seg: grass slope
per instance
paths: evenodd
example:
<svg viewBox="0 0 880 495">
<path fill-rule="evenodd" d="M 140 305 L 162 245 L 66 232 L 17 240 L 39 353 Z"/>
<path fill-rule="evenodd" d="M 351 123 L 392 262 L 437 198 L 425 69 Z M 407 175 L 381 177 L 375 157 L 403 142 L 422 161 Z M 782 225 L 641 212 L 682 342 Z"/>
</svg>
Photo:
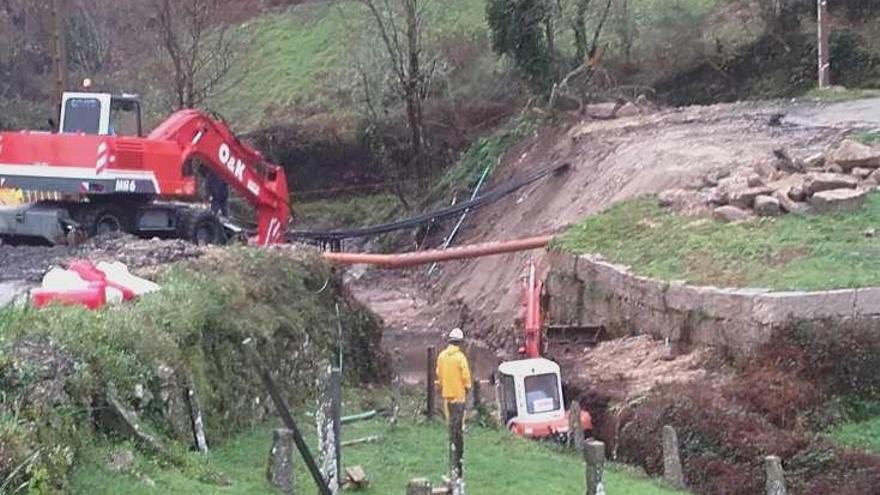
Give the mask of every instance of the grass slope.
<svg viewBox="0 0 880 495">
<path fill-rule="evenodd" d="M 880 227 L 880 195 L 873 194 L 868 197 L 865 208 L 860 212 L 801 216 L 791 215 L 739 224 L 725 224 L 708 219 L 678 216 L 661 209 L 654 198 L 645 198 L 622 203 L 573 227 L 555 242 L 562 248 L 577 253 L 599 253 L 614 262 L 630 265 L 637 274 L 671 280 L 683 280 L 695 284 L 760 287 L 784 290 L 802 289 L 807 290 L 880 286 L 880 273 L 876 269 L 880 254 L 880 238 L 866 236 L 864 231 Z"/>
<path fill-rule="evenodd" d="M 355 75 L 347 72 L 356 54 L 349 54 L 350 46 L 356 46 L 371 27 L 362 6 L 353 1 L 337 2 L 306 2 L 292 7 L 284 12 L 263 15 L 243 25 L 239 32 L 247 42 L 239 55 L 241 59 L 240 72 L 229 75 L 235 83 L 232 88 L 216 97 L 212 104 L 240 129 L 250 130 L 271 118 L 282 117 L 294 107 L 311 108 L 336 108 L 340 103 L 331 100 L 338 91 L 356 83 L 345 79 Z M 440 44 L 453 40 L 480 38 L 488 36 L 483 14 L 484 4 L 482 0 L 447 0 L 443 2 L 428 2 L 424 16 L 430 32 L 426 37 L 429 43 Z"/>
<path fill-rule="evenodd" d="M 830 433 L 832 437 L 837 443 L 845 446 L 880 454 L 880 416 L 863 421 L 844 423 L 835 427 Z"/>
<path fill-rule="evenodd" d="M 98 444 L 91 449 L 89 461 L 74 474 L 72 493 L 95 495 L 118 493 L 119 487 L 125 486 L 127 495 L 144 495 L 172 493 L 181 495 L 214 493 L 231 494 L 274 494 L 265 481 L 266 462 L 271 439 L 271 426 L 264 426 L 252 430 L 213 450 L 204 462 L 228 475 L 232 482 L 227 487 L 204 483 L 177 470 L 166 468 L 137 453 L 134 474 L 113 473 L 104 466 L 113 448 L 110 444 Z M 568 495 L 585 492 L 582 462 L 574 456 L 547 445 L 526 441 L 497 430 L 471 428 L 466 437 L 465 470 L 470 491 L 482 495 L 502 495 L 517 494 Z M 344 427 L 346 440 L 372 434 L 384 434 L 384 439 L 377 443 L 345 448 L 344 466 L 362 465 L 371 479 L 371 487 L 360 493 L 381 495 L 403 492 L 408 479 L 427 476 L 438 483 L 446 465 L 445 428 L 439 423 L 417 425 L 412 420 L 405 421 L 393 432 L 387 430 L 387 424 L 381 419 Z M 675 492 L 613 465 L 606 473 L 606 492 L 610 495 L 671 495 Z M 314 486 L 301 460 L 297 457 L 297 482 L 303 493 L 314 493 Z M 314 433 L 309 422 L 302 424 L 310 445 L 314 445 Z M 155 483 L 150 487 L 147 477 Z"/>
</svg>

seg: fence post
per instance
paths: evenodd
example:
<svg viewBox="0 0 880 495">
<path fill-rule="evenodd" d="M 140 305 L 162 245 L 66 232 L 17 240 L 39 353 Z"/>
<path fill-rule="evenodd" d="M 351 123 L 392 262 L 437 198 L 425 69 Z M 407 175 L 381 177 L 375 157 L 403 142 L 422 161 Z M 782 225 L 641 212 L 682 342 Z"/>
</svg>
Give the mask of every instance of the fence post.
<svg viewBox="0 0 880 495">
<path fill-rule="evenodd" d="M 570 406 L 569 415 L 569 446 L 579 453 L 583 453 L 584 437 L 584 432 L 581 420 L 581 408 L 578 400 L 573 400 Z"/>
<path fill-rule="evenodd" d="M 662 430 L 662 439 L 664 470 L 664 480 L 671 486 L 677 489 L 684 489 L 685 485 L 676 429 L 669 425 L 665 425 Z"/>
<path fill-rule="evenodd" d="M 784 474 L 780 458 L 777 456 L 767 456 L 765 459 L 766 485 L 765 485 L 767 495 L 787 495 L 787 492 L 784 479 Z"/>
<path fill-rule="evenodd" d="M 391 411 L 390 426 L 393 430 L 397 426 L 400 407 L 402 379 L 400 371 L 401 367 L 401 355 L 400 348 L 396 347 L 393 350 L 393 371 L 391 398 Z"/>
<path fill-rule="evenodd" d="M 586 467 L 586 495 L 604 495 L 605 493 L 603 482 L 605 455 L 605 443 L 598 441 L 588 441 L 584 447 L 584 456 Z"/>
<path fill-rule="evenodd" d="M 431 495 L 433 490 L 433 486 L 429 480 L 421 478 L 417 478 L 409 481 L 406 488 L 406 495 Z"/>
<path fill-rule="evenodd" d="M 340 441 L 341 433 L 340 408 L 341 396 L 341 375 L 338 369 L 325 363 L 319 385 L 320 390 L 318 408 L 315 416 L 317 425 L 321 473 L 331 493 L 335 494 L 339 493 L 341 477 L 341 450 Z"/>
<path fill-rule="evenodd" d="M 269 456 L 267 470 L 267 479 L 271 485 L 275 487 L 286 495 L 291 495 L 296 492 L 295 483 L 295 477 L 293 463 L 294 442 L 293 433 L 290 429 L 278 428 L 273 431 L 272 446 Z"/>
<path fill-rule="evenodd" d="M 436 350 L 434 346 L 430 346 L 427 348 L 426 371 L 426 400 L 427 398 L 426 414 L 429 419 L 433 418 L 435 407 L 434 408 L 435 396 L 435 378 L 436 356 Z"/>
</svg>

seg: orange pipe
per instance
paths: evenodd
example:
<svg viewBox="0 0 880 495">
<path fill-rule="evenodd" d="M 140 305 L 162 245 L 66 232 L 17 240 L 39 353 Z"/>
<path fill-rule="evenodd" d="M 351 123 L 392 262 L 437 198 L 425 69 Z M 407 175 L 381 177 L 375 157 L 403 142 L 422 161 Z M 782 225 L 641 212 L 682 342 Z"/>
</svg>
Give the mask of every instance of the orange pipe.
<svg viewBox="0 0 880 495">
<path fill-rule="evenodd" d="M 466 259 L 543 248 L 550 242 L 552 236 L 537 237 L 510 241 L 500 241 L 468 245 L 442 250 L 433 250 L 409 253 L 397 254 L 343 253 L 327 252 L 323 254 L 325 260 L 332 263 L 348 265 L 362 264 L 373 265 L 383 268 L 399 268 L 437 262 Z"/>
</svg>

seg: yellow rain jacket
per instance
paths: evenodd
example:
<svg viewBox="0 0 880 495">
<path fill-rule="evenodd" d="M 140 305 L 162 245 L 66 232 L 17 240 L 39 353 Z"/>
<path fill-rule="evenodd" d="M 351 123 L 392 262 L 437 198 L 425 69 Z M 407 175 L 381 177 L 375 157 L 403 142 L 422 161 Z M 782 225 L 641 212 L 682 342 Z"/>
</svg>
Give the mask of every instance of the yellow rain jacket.
<svg viewBox="0 0 880 495">
<path fill-rule="evenodd" d="M 468 362 L 466 357 L 458 346 L 450 344 L 447 348 L 442 351 L 438 357 L 436 369 L 436 383 L 440 389 L 442 398 L 446 401 L 454 403 L 465 402 L 468 390 L 471 388 L 471 376 Z"/>
</svg>

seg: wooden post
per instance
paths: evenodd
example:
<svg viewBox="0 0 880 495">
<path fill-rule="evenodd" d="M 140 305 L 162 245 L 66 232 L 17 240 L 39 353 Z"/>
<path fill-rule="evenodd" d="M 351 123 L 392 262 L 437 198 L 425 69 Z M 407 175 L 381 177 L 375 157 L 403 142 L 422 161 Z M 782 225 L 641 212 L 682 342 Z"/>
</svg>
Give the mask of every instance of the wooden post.
<svg viewBox="0 0 880 495">
<path fill-rule="evenodd" d="M 584 432 L 581 420 L 581 408 L 579 402 L 575 400 L 571 404 L 569 412 L 569 444 L 576 452 L 581 453 L 583 452 L 584 440 Z"/>
<path fill-rule="evenodd" d="M 818 55 L 819 59 L 818 64 L 818 82 L 819 88 L 826 88 L 831 85 L 830 68 L 831 68 L 830 53 L 830 22 L 828 10 L 828 0 L 818 0 L 818 19 L 817 23 L 818 29 Z"/>
<path fill-rule="evenodd" d="M 477 411 L 481 405 L 481 392 L 478 368 L 478 364 L 476 359 L 470 359 L 476 352 L 469 352 L 468 358 L 468 362 L 472 378 L 472 408 Z M 470 346 L 468 350 L 473 350 L 475 346 Z"/>
<path fill-rule="evenodd" d="M 604 466 L 605 458 L 605 443 L 597 441 L 590 441 L 585 444 L 584 451 L 584 456 L 586 467 L 586 495 L 604 495 L 605 491 L 603 483 Z"/>
<path fill-rule="evenodd" d="M 341 431 L 341 421 L 340 417 L 341 409 L 341 375 L 338 369 L 326 364 L 319 385 L 320 391 L 317 410 L 315 416 L 318 436 L 319 452 L 319 460 L 321 468 L 321 473 L 331 493 L 335 495 L 340 492 L 341 472 L 341 447 L 340 443 Z"/>
<path fill-rule="evenodd" d="M 409 480 L 406 489 L 406 495 L 431 495 L 433 490 L 433 486 L 429 480 L 420 478 Z"/>
<path fill-rule="evenodd" d="M 777 456 L 766 456 L 765 461 L 766 484 L 765 486 L 767 495 L 787 495 L 787 492 L 784 479 L 784 474 L 780 458 Z"/>
<path fill-rule="evenodd" d="M 273 430 L 272 445 L 269 456 L 267 470 L 267 479 L 270 484 L 286 495 L 291 495 L 295 493 L 295 473 L 293 465 L 294 441 L 294 435 L 291 430 L 283 428 Z"/>
<path fill-rule="evenodd" d="M 436 350 L 434 346 L 430 346 L 427 348 L 426 371 L 426 399 L 427 403 L 426 410 L 426 414 L 429 419 L 433 418 L 435 407 L 435 386 Z"/>
<path fill-rule="evenodd" d="M 391 411 L 390 426 L 393 430 L 397 426 L 400 407 L 401 393 L 401 386 L 402 378 L 400 373 L 401 365 L 401 353 L 399 348 L 395 347 L 393 351 L 393 371 L 391 401 Z"/>
<path fill-rule="evenodd" d="M 682 466 L 679 449 L 679 444 L 676 431 L 671 425 L 665 425 L 662 430 L 662 438 L 664 469 L 664 480 L 671 486 L 677 489 L 684 489 L 685 485 Z"/>
<path fill-rule="evenodd" d="M 342 439 L 341 424 L 342 400 L 342 376 L 340 368 L 332 368 L 331 373 L 330 387 L 331 395 L 331 407 L 335 461 L 335 470 L 333 483 L 330 483 L 332 493 L 337 494 L 341 492 L 342 478 L 341 437 Z"/>
</svg>

